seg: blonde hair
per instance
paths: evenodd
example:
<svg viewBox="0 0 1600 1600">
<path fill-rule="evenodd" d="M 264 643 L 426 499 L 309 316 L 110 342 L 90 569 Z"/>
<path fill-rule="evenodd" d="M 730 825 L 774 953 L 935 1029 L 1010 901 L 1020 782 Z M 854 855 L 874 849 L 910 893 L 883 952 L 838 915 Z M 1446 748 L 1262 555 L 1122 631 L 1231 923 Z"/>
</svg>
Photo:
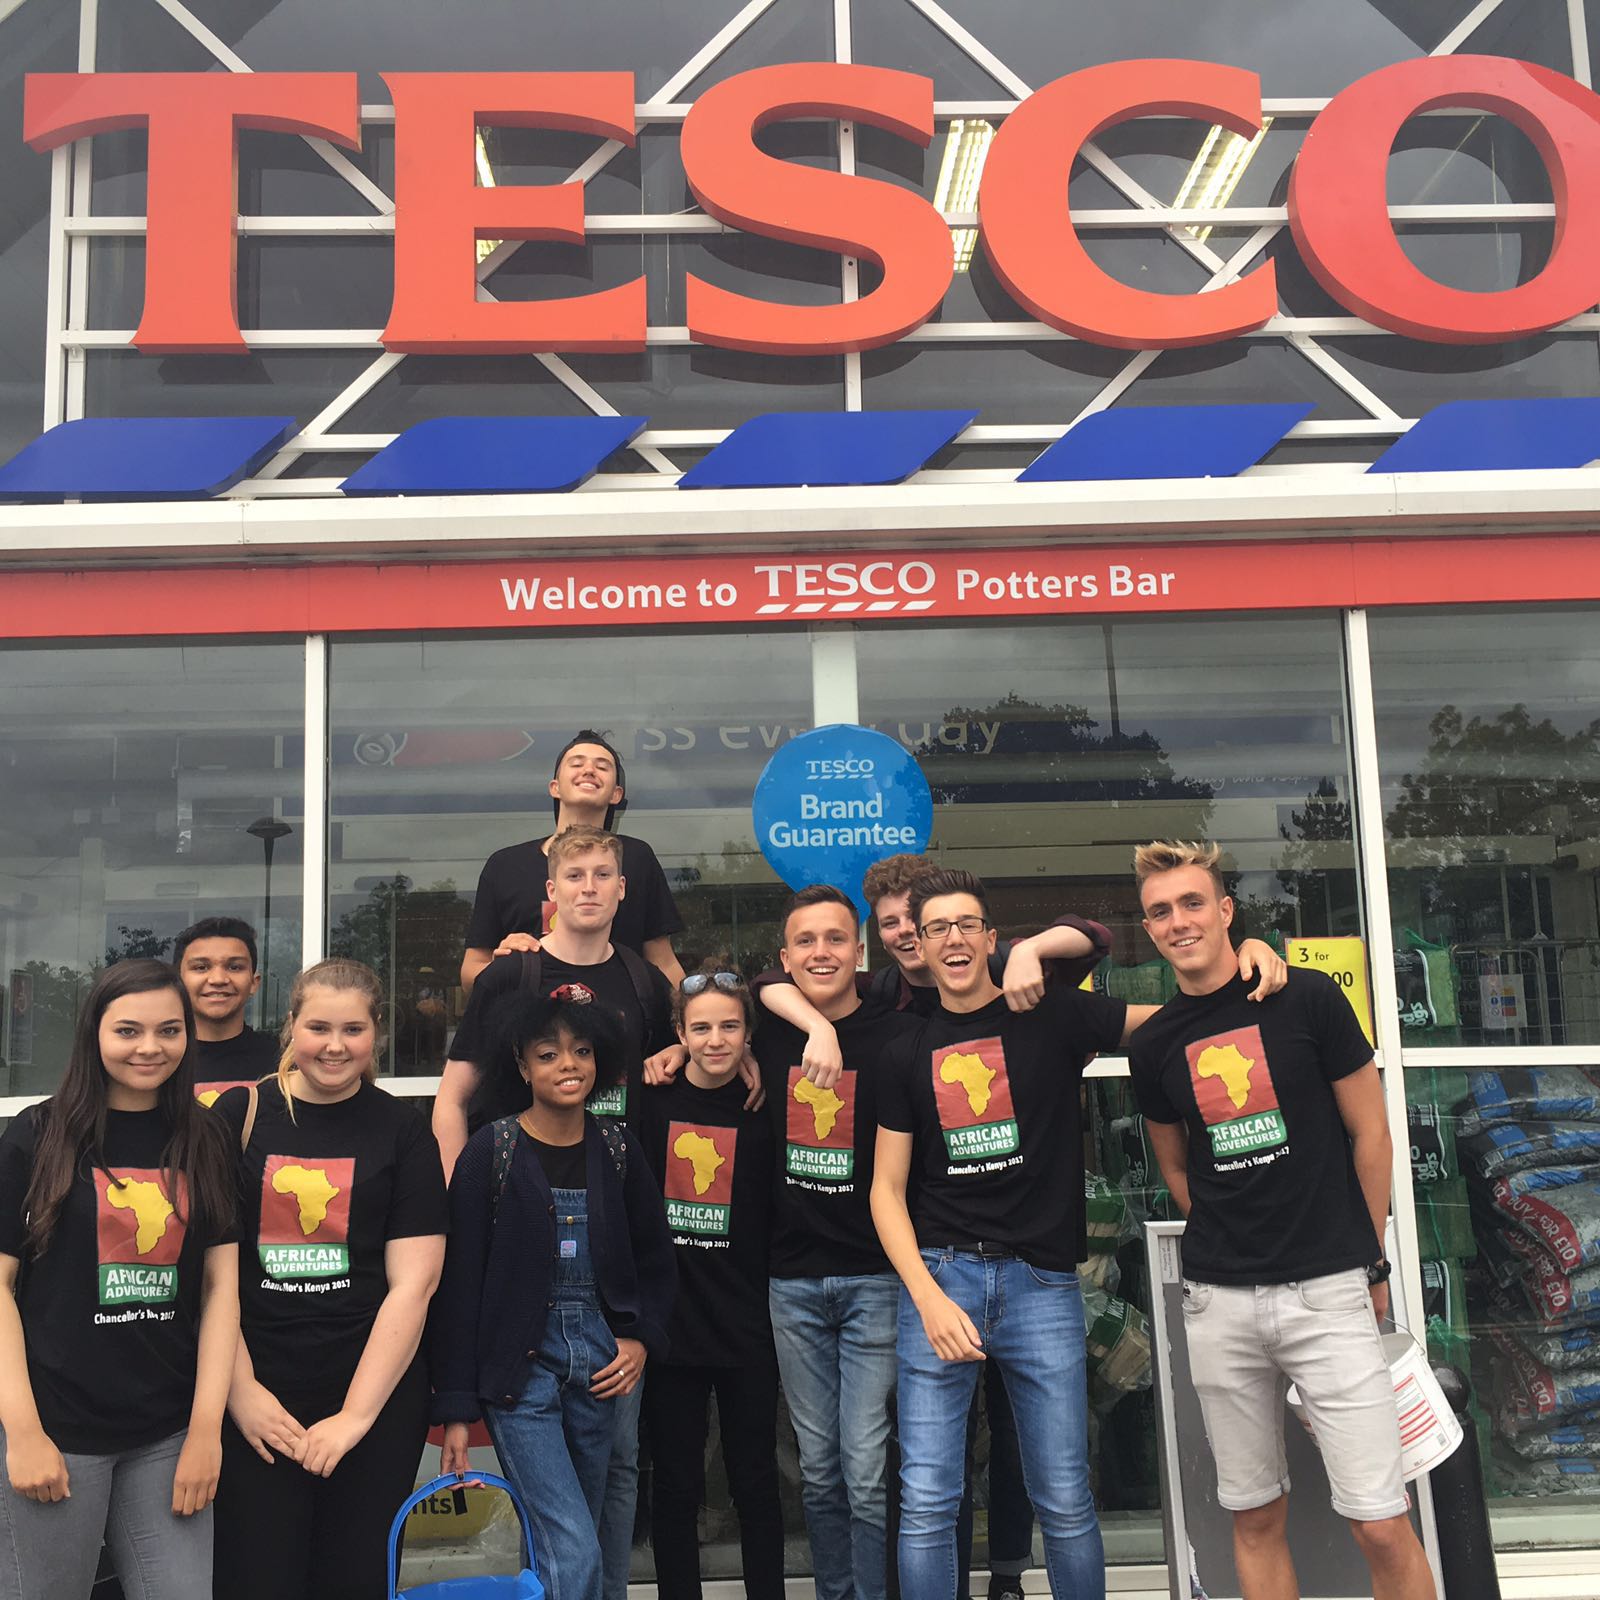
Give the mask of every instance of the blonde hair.
<svg viewBox="0 0 1600 1600">
<path fill-rule="evenodd" d="M 1140 886 L 1153 875 L 1185 867 L 1198 867 L 1210 874 L 1220 899 L 1227 893 L 1221 866 L 1223 852 L 1217 844 L 1209 842 L 1158 840 L 1136 847 L 1133 863 L 1136 880 Z"/>
<path fill-rule="evenodd" d="M 571 857 L 599 849 L 610 853 L 620 875 L 622 864 L 622 841 L 618 836 L 591 825 L 573 825 L 559 833 L 550 841 L 546 854 L 549 872 L 552 876 L 564 861 Z"/>
<path fill-rule="evenodd" d="M 349 958 L 336 957 L 323 960 L 301 971 L 294 980 L 290 991 L 287 1014 L 281 1030 L 282 1051 L 276 1073 L 276 1081 L 292 1122 L 295 1118 L 294 1098 L 290 1086 L 291 1075 L 295 1071 L 292 1032 L 309 990 L 321 986 L 337 992 L 353 991 L 365 995 L 377 1035 L 381 1041 L 383 996 L 382 986 L 377 974 L 367 965 Z M 376 1043 L 373 1056 L 362 1076 L 367 1082 L 376 1081 Z"/>
</svg>

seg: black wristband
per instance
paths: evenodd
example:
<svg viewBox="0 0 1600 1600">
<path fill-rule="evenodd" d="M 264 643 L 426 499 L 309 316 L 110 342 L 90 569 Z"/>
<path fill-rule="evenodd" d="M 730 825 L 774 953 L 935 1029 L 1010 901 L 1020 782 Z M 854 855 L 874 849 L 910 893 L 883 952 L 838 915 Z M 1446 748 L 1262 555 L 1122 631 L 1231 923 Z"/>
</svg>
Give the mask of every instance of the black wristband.
<svg viewBox="0 0 1600 1600">
<path fill-rule="evenodd" d="M 1368 1284 L 1373 1287 L 1385 1283 L 1390 1279 L 1392 1271 L 1391 1263 L 1387 1259 L 1380 1257 L 1377 1262 L 1366 1267 L 1366 1272 Z"/>
</svg>

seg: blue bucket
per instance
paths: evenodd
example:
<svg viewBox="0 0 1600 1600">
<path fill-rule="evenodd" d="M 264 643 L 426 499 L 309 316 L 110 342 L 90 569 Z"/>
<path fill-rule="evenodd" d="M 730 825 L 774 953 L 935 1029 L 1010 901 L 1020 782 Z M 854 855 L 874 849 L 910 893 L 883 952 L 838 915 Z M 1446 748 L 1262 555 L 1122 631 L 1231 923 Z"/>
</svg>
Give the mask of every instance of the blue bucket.
<svg viewBox="0 0 1600 1600">
<path fill-rule="evenodd" d="M 414 1507 L 434 1494 L 476 1484 L 503 1490 L 511 1500 L 521 1523 L 525 1550 L 531 1566 L 517 1574 L 449 1579 L 404 1591 L 406 1600 L 545 1600 L 546 1591 L 537 1574 L 533 1534 L 529 1517 L 512 1484 L 500 1476 L 482 1472 L 438 1476 L 417 1488 L 399 1509 L 390 1529 L 388 1548 L 388 1595 L 394 1600 L 402 1594 L 398 1587 L 399 1550 L 405 1522 Z"/>
</svg>

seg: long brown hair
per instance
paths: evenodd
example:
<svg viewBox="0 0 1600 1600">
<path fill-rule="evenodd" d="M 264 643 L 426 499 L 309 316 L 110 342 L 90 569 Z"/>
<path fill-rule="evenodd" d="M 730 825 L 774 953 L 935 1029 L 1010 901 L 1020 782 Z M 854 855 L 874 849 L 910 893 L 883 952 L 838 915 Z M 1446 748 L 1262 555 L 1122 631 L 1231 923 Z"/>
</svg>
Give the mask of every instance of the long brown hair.
<svg viewBox="0 0 1600 1600">
<path fill-rule="evenodd" d="M 276 1080 L 291 1121 L 295 1121 L 295 1104 L 289 1080 L 295 1070 L 292 1033 L 307 993 L 312 987 L 326 987 L 335 991 L 355 991 L 366 998 L 375 1030 L 373 1055 L 363 1075 L 366 1082 L 376 1080 L 378 1054 L 381 1046 L 383 995 L 381 981 L 371 967 L 352 959 L 335 957 L 323 960 L 301 971 L 294 979 L 289 996 L 287 1013 L 281 1032 L 282 1049 L 276 1075 Z"/>
<path fill-rule="evenodd" d="M 78 1017 L 68 1061 L 59 1089 L 38 1111 L 39 1130 L 25 1206 L 28 1220 L 27 1247 L 35 1257 L 46 1250 L 74 1180 L 87 1162 L 88 1169 L 109 1172 L 104 1153 L 109 1078 L 99 1048 L 99 1026 L 107 1008 L 129 995 L 171 990 L 182 1009 L 187 1045 L 177 1068 L 159 1088 L 157 1105 L 172 1129 L 160 1160 L 166 1193 L 185 1226 L 198 1214 L 213 1233 L 227 1226 L 233 1218 L 235 1188 L 231 1147 L 223 1122 L 196 1101 L 194 1079 L 195 1031 L 190 999 L 174 969 L 159 960 L 133 958 L 106 967 L 91 988 Z"/>
</svg>

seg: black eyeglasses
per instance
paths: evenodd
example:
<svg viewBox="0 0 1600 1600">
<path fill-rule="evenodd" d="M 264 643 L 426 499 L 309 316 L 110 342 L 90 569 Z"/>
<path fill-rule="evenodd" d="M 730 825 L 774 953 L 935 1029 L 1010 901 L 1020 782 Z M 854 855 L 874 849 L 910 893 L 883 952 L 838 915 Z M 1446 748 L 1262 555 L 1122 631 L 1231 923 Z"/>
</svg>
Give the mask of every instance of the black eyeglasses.
<svg viewBox="0 0 1600 1600">
<path fill-rule="evenodd" d="M 686 998 L 691 998 L 701 993 L 714 984 L 719 990 L 735 992 L 744 988 L 744 980 L 737 974 L 725 970 L 712 973 L 696 973 L 686 976 L 681 983 L 681 994 Z"/>
<path fill-rule="evenodd" d="M 935 919 L 923 924 L 918 931 L 924 939 L 939 940 L 947 938 L 953 929 L 958 929 L 963 935 L 976 936 L 989 927 L 988 921 L 983 917 L 970 915 L 954 919 Z"/>
</svg>

